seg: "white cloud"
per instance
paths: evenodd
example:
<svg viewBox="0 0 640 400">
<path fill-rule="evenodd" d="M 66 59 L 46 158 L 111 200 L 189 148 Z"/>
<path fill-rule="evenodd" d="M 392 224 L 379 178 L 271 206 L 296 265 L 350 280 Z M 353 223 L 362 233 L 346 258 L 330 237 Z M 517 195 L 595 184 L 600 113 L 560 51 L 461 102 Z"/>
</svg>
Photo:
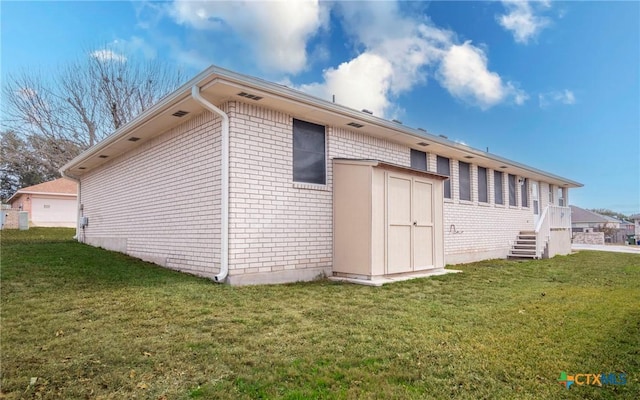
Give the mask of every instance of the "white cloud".
<svg viewBox="0 0 640 400">
<path fill-rule="evenodd" d="M 497 73 L 489 71 L 487 65 L 488 61 L 485 53 L 479 48 L 472 45 L 470 40 L 460 45 L 452 45 L 446 53 L 439 68 L 438 78 L 443 87 L 447 89 L 453 96 L 476 105 L 483 109 L 489 108 L 513 96 L 515 104 L 522 105 L 528 96 L 522 91 L 516 88 L 514 84 L 510 82 L 504 83 L 502 79 Z"/>
<path fill-rule="evenodd" d="M 549 25 L 550 21 L 548 18 L 537 14 L 540 10 L 550 7 L 550 1 L 538 1 L 534 2 L 515 0 L 503 0 L 503 3 L 508 13 L 497 17 L 498 23 L 505 29 L 512 32 L 516 42 L 525 44 L 538 35 L 540 31 Z"/>
<path fill-rule="evenodd" d="M 342 19 L 345 30 L 353 42 L 357 55 L 335 68 L 326 69 L 323 73 L 323 82 L 302 85 L 297 88 L 330 100 L 334 94 L 338 103 L 357 109 L 367 109 L 379 116 L 388 117 L 399 110 L 393 104 L 393 98 L 427 81 L 429 67 L 435 65 L 442 57 L 447 47 L 452 43 L 453 33 L 429 25 L 427 20 L 421 21 L 402 16 L 398 8 L 398 4 L 393 2 L 359 3 L 344 2 L 336 5 L 336 13 Z"/>
<path fill-rule="evenodd" d="M 123 55 L 108 49 L 100 49 L 102 50 L 97 50 L 90 53 L 90 56 L 99 60 L 100 61 L 107 61 L 126 62 L 127 58 Z"/>
<path fill-rule="evenodd" d="M 299 86 L 298 89 L 313 95 L 329 100 L 335 95 L 337 103 L 349 106 L 358 109 L 368 109 L 378 116 L 383 116 L 391 105 L 388 96 L 390 90 L 393 72 L 393 67 L 387 59 L 375 54 L 365 52 L 357 57 L 334 68 L 327 69 L 323 73 L 324 83 L 315 83 Z"/>
<path fill-rule="evenodd" d="M 273 2 L 263 3 L 247 1 L 225 2 L 196 2 L 185 0 L 177 0 L 172 5 L 171 14 L 178 23 L 191 26 L 199 30 L 221 31 L 226 30 L 233 31 L 245 40 L 256 56 L 255 62 L 277 72 L 297 73 L 303 70 L 307 65 L 306 43 L 323 25 L 328 17 L 318 1 Z"/>
<path fill-rule="evenodd" d="M 121 53 L 130 55 L 132 54 L 139 53 L 143 55 L 146 59 L 155 59 L 157 55 L 157 51 L 142 38 L 138 36 L 132 36 L 128 39 L 116 39 L 107 46 Z"/>
<path fill-rule="evenodd" d="M 539 106 L 542 108 L 546 108 L 552 105 L 557 104 L 571 105 L 575 104 L 576 100 L 574 93 L 571 90 L 565 89 L 561 91 L 553 91 L 542 93 L 538 95 L 539 101 Z"/>
<path fill-rule="evenodd" d="M 504 82 L 498 74 L 488 70 L 486 54 L 469 42 L 457 46 L 454 32 L 434 26 L 426 17 L 408 17 L 401 12 L 397 3 L 391 2 L 364 3 L 360 2 L 344 2 L 337 5 L 337 14 L 342 18 L 345 31 L 350 35 L 358 55 L 337 67 L 324 70 L 322 82 L 299 86 L 303 90 L 330 100 L 332 94 L 336 94 L 336 101 L 356 109 L 369 109 L 379 116 L 388 117 L 397 110 L 392 100 L 397 96 L 427 82 L 429 76 L 434 76 L 453 96 L 485 109 L 508 100 L 521 106 L 529 97 L 512 82 Z"/>
<path fill-rule="evenodd" d="M 221 40 L 231 41 L 247 48 L 246 60 L 254 60 L 257 68 L 270 73 L 284 73 L 293 76 L 306 69 L 313 62 L 328 62 L 332 57 L 322 42 L 307 51 L 308 42 L 328 26 L 329 14 L 336 20 L 340 20 L 346 37 L 346 46 L 352 50 L 352 58 L 326 68 L 318 81 L 300 85 L 290 85 L 329 101 L 334 94 L 338 103 L 357 109 L 367 109 L 382 117 L 390 117 L 401 111 L 393 102 L 397 97 L 434 78 L 454 96 L 484 109 L 505 101 L 521 104 L 529 97 L 512 82 L 504 82 L 498 73 L 487 70 L 487 56 L 482 50 L 468 42 L 458 46 L 455 32 L 435 26 L 424 14 L 405 4 L 396 1 L 374 2 L 320 2 L 314 1 L 284 2 L 193 2 L 185 0 L 177 0 L 169 6 L 169 15 L 177 22 L 194 28 L 200 34 L 210 32 L 220 33 Z M 191 65 L 204 65 L 201 52 L 184 49 L 177 56 Z M 226 55 L 219 53 L 217 62 Z M 287 76 L 284 81 L 293 81 Z"/>
</svg>

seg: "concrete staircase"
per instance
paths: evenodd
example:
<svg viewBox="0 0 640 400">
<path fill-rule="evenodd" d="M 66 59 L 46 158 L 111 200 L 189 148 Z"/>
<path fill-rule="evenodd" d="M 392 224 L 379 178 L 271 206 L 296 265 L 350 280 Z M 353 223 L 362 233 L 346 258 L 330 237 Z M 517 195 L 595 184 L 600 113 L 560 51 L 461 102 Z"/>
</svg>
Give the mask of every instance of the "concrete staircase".
<svg viewBox="0 0 640 400">
<path fill-rule="evenodd" d="M 536 233 L 533 231 L 521 231 L 518 235 L 510 250 L 508 254 L 508 258 L 513 259 L 534 259 L 538 258 L 536 251 Z"/>
</svg>

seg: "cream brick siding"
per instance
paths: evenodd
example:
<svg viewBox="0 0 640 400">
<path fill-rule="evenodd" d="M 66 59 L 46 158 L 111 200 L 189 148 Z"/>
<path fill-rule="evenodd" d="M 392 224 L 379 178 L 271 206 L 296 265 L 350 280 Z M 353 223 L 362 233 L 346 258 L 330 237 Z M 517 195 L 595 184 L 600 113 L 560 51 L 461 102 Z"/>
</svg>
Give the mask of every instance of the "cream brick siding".
<svg viewBox="0 0 640 400">
<path fill-rule="evenodd" d="M 81 184 L 81 201 L 84 206 L 83 214 L 89 218 L 89 224 L 81 239 L 87 243 L 123 252 L 167 267 L 205 276 L 213 276 L 219 271 L 220 240 L 220 123 L 211 113 L 205 112 L 155 138 L 143 143 L 137 148 L 84 175 Z"/>
<path fill-rule="evenodd" d="M 410 151 L 409 147 L 342 128 L 326 126 L 327 170 L 326 185 L 295 184 L 292 180 L 293 117 L 254 105 L 237 102 L 229 105 L 231 122 L 231 167 L 230 274 L 256 273 L 305 268 L 330 267 L 332 254 L 332 165 L 330 160 L 334 158 L 352 158 L 375 159 L 410 167 Z M 508 207 L 508 180 L 506 172 L 503 181 L 506 206 L 494 205 L 493 170 L 488 169 L 489 184 L 488 189 L 489 203 L 478 203 L 477 186 L 477 165 L 471 163 L 472 201 L 459 201 L 458 160 L 451 159 L 452 200 L 445 200 L 444 212 L 445 258 L 446 263 L 457 263 L 490 258 L 506 257 L 510 246 L 520 230 L 533 230 L 533 212 L 530 207 L 521 208 L 520 187 L 516 187 L 517 207 Z M 428 155 L 429 170 L 436 171 L 436 153 Z"/>
<path fill-rule="evenodd" d="M 230 117 L 229 276 L 231 283 L 267 282 L 264 278 L 241 280 L 250 276 L 279 276 L 272 282 L 312 278 L 310 274 L 331 273 L 333 245 L 332 240 L 332 158 L 374 159 L 409 167 L 411 148 L 341 127 L 326 126 L 326 185 L 317 185 L 293 182 L 293 116 L 257 105 L 233 101 L 221 106 Z M 209 112 L 205 112 L 129 152 L 82 176 L 81 199 L 89 224 L 80 237 L 85 242 L 119 251 L 175 269 L 210 277 L 219 272 L 220 245 L 220 121 Z M 522 208 L 519 186 L 517 192 L 518 207 L 508 206 L 508 178 L 505 172 L 503 182 L 506 205 L 495 205 L 493 186 L 493 170 L 487 169 L 489 203 L 478 203 L 477 184 L 477 166 L 470 160 L 462 160 L 471 164 L 472 201 L 459 201 L 458 160 L 451 159 L 451 199 L 445 199 L 444 218 L 445 262 L 450 264 L 506 256 L 510 246 L 519 231 L 534 229 L 532 208 Z M 541 211 L 548 200 L 548 185 L 541 182 Z M 428 169 L 436 172 L 436 153 L 428 155 Z M 302 270 L 310 273 L 296 276 Z"/>
<path fill-rule="evenodd" d="M 508 183 L 507 172 L 503 176 L 503 193 L 505 197 L 505 205 L 495 205 L 494 178 L 494 170 L 487 168 L 488 182 L 488 203 L 478 203 L 477 165 L 471 164 L 471 179 L 472 201 L 460 200 L 459 191 L 459 160 L 451 160 L 451 177 L 452 199 L 445 199 L 444 208 L 444 228 L 445 260 L 447 264 L 455 264 L 493 258 L 503 258 L 507 256 L 511 244 L 520 230 L 533 230 L 533 210 L 529 207 L 521 208 L 521 195 L 520 186 L 516 188 L 516 196 L 518 207 L 508 206 Z M 463 160 L 468 162 L 473 160 Z"/>
<path fill-rule="evenodd" d="M 293 182 L 292 146 L 293 140 L 293 116 L 240 102 L 231 102 L 229 108 L 231 130 L 230 151 L 231 159 L 230 180 L 230 275 L 272 272 L 295 269 L 320 268 L 329 272 L 332 264 L 332 186 L 331 159 L 336 157 L 373 158 L 404 165 L 409 164 L 409 148 L 345 130 L 326 127 L 327 170 L 326 185 L 301 184 Z"/>
</svg>

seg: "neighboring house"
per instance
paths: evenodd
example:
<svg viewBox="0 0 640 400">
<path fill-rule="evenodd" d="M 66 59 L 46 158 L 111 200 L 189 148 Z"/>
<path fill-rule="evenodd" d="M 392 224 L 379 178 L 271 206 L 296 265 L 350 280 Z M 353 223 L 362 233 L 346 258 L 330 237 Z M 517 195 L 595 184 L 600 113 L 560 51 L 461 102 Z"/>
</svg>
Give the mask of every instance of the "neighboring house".
<svg viewBox="0 0 640 400">
<path fill-rule="evenodd" d="M 446 265 L 514 255 L 535 257 L 570 253 L 570 228 L 569 189 L 582 186 L 577 182 L 415 129 L 296 91 L 290 88 L 212 66 L 122 128 L 63 167 L 60 172 L 79 181 L 79 241 L 119 251 L 168 267 L 236 284 L 284 282 L 312 279 L 322 274 L 368 280 L 383 276 L 442 269 Z"/>
<path fill-rule="evenodd" d="M 626 243 L 628 240 L 628 235 L 634 235 L 634 227 L 632 223 L 609 216 L 603 215 L 576 206 L 570 205 L 571 210 L 572 232 L 575 233 L 603 232 L 605 236 L 604 239 L 606 243 Z"/>
<path fill-rule="evenodd" d="M 29 220 L 29 225 L 37 227 L 76 227 L 78 214 L 77 197 L 78 188 L 76 182 L 67 178 L 60 178 L 55 180 L 27 187 L 20 189 L 6 201 L 11 205 L 12 209 L 28 212 Z"/>
<path fill-rule="evenodd" d="M 603 215 L 572 205 L 570 205 L 571 211 L 572 232 L 593 232 L 607 224 L 611 224 L 610 219 Z"/>
</svg>

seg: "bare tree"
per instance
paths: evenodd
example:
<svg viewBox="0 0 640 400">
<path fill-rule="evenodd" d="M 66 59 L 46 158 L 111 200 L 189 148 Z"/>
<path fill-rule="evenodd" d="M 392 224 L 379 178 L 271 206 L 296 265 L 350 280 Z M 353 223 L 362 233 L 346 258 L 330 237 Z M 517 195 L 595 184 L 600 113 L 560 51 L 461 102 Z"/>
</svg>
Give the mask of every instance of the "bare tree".
<svg viewBox="0 0 640 400">
<path fill-rule="evenodd" d="M 27 71 L 8 77 L 3 84 L 2 92 L 3 96 L 2 130 L 11 132 L 24 140 L 37 157 L 30 162 L 41 162 L 40 169 L 48 171 L 52 169 L 56 170 L 85 149 L 92 146 L 130 121 L 177 87 L 183 81 L 180 71 L 170 69 L 168 65 L 161 62 L 130 58 L 108 51 L 96 51 L 79 61 L 68 65 L 55 72 L 48 71 L 44 74 Z"/>
<path fill-rule="evenodd" d="M 142 61 L 121 56 L 111 58 L 98 55 L 95 52 L 85 59 L 67 66 L 55 74 L 47 74 L 46 78 L 41 74 L 25 71 L 15 76 L 10 76 L 3 88 L 4 101 L 6 105 L 5 129 L 12 129 L 20 134 L 44 136 L 54 140 L 63 138 L 75 143 L 82 149 L 90 147 L 137 116 L 179 85 L 182 79 L 180 72 L 169 69 L 167 65 L 156 61 Z"/>
</svg>

